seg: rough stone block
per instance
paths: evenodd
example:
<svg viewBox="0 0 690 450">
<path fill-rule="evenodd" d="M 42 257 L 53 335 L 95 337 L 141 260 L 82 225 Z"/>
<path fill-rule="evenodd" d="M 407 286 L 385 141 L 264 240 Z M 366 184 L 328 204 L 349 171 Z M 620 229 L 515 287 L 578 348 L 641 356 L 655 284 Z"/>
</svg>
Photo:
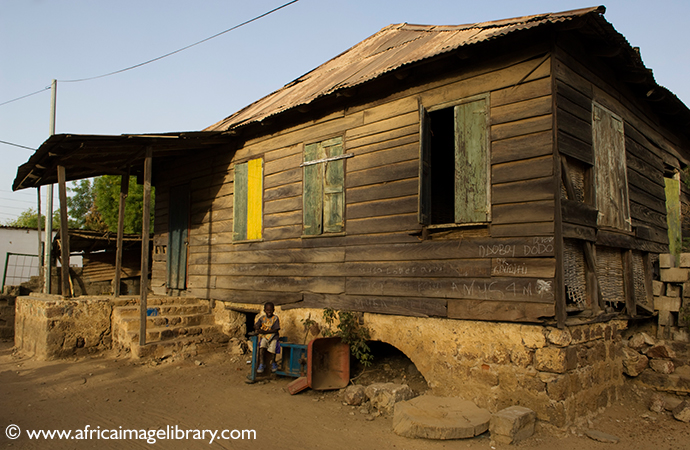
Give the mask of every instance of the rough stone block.
<svg viewBox="0 0 690 450">
<path fill-rule="evenodd" d="M 656 296 L 660 296 L 664 294 L 665 292 L 665 283 L 661 282 L 662 281 L 653 280 L 652 283 L 653 295 Z"/>
<path fill-rule="evenodd" d="M 393 421 L 393 430 L 396 434 L 410 438 L 441 439 L 456 439 L 471 438 L 487 431 L 491 418 L 491 414 L 488 410 L 478 407 L 472 402 L 456 398 L 435 397 L 426 395 L 398 403 L 395 406 Z"/>
<path fill-rule="evenodd" d="M 687 283 L 683 283 L 683 285 L 682 294 L 683 298 L 690 298 L 690 282 L 685 282 Z"/>
<path fill-rule="evenodd" d="M 633 349 L 628 347 L 623 347 L 623 372 L 631 377 L 635 377 L 639 375 L 643 370 L 647 368 L 648 364 L 648 359 L 646 356 L 639 353 Z"/>
<path fill-rule="evenodd" d="M 647 350 L 646 354 L 648 358 L 659 358 L 666 359 L 675 358 L 675 353 L 668 344 L 664 343 L 660 343 L 652 347 Z"/>
<path fill-rule="evenodd" d="M 690 403 L 686 400 L 681 403 L 675 408 L 674 408 L 672 412 L 674 417 L 678 420 L 684 422 L 690 422 Z"/>
<path fill-rule="evenodd" d="M 666 296 L 669 297 L 680 297 L 681 295 L 681 285 L 677 284 L 667 284 L 666 287 Z"/>
<path fill-rule="evenodd" d="M 637 333 L 630 338 L 628 342 L 628 347 L 629 347 L 638 351 L 645 349 L 656 344 L 656 340 L 651 336 L 647 333 L 641 332 L 642 333 Z"/>
<path fill-rule="evenodd" d="M 343 401 L 349 405 L 358 406 L 365 402 L 367 398 L 365 391 L 365 387 L 361 385 L 351 385 L 346 388 L 343 395 Z"/>
<path fill-rule="evenodd" d="M 516 443 L 533 435 L 536 421 L 536 413 L 530 409 L 519 406 L 513 406 L 504 409 L 492 415 L 489 427 L 491 435 L 491 439 L 498 443 L 505 444 Z"/>
<path fill-rule="evenodd" d="M 395 404 L 399 402 L 413 398 L 414 394 L 408 385 L 391 383 L 376 383 L 366 387 L 365 394 L 370 401 L 372 406 L 384 414 L 389 414 L 393 413 Z"/>
<path fill-rule="evenodd" d="M 681 253 L 680 256 L 679 266 L 683 268 L 690 268 L 690 253 Z"/>
<path fill-rule="evenodd" d="M 587 430 L 585 433 L 588 437 L 596 441 L 606 443 L 617 443 L 621 440 L 619 438 L 613 435 L 596 430 Z"/>
<path fill-rule="evenodd" d="M 674 372 L 675 368 L 674 362 L 670 360 L 658 359 L 653 359 L 649 361 L 649 365 L 655 372 L 665 374 L 670 374 Z"/>
<path fill-rule="evenodd" d="M 689 280 L 688 275 L 688 268 L 668 268 L 666 269 L 660 269 L 660 277 L 661 281 L 669 283 L 684 283 Z"/>
<path fill-rule="evenodd" d="M 559 347 L 564 347 L 568 345 L 572 342 L 572 337 L 570 331 L 565 329 L 563 330 L 556 328 L 550 328 L 548 331 L 547 340 L 551 343 Z"/>
<path fill-rule="evenodd" d="M 654 309 L 661 311 L 669 311 L 678 312 L 681 306 L 681 297 L 660 296 L 662 297 L 654 297 Z"/>
<path fill-rule="evenodd" d="M 545 347 L 535 351 L 535 368 L 540 371 L 555 373 L 564 373 L 575 368 L 577 364 L 577 353 L 575 347 L 567 347 L 563 348 L 559 347 Z"/>
<path fill-rule="evenodd" d="M 675 267 L 675 256 L 671 254 L 660 254 L 659 257 L 659 262 L 660 268 L 664 269 L 671 268 Z"/>
</svg>

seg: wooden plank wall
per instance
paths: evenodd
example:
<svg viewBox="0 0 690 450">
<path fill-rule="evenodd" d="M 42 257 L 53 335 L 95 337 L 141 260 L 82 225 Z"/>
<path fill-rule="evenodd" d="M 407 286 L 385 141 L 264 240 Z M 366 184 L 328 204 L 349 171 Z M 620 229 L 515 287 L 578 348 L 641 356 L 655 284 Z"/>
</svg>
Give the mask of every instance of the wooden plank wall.
<svg viewBox="0 0 690 450">
<path fill-rule="evenodd" d="M 217 152 L 164 167 L 165 180 L 157 185 L 155 245 L 162 250 L 154 259 L 154 287 L 165 283 L 165 246 L 167 227 L 166 187 L 185 182 L 191 183 L 192 211 L 190 236 L 189 293 L 199 297 L 254 304 L 270 301 L 289 307 L 332 307 L 349 310 L 420 316 L 435 316 L 487 320 L 534 321 L 554 315 L 554 220 L 555 182 L 553 178 L 551 64 L 547 47 L 529 49 L 510 58 L 503 57 L 468 69 L 453 78 L 429 82 L 366 105 L 358 106 L 270 135 L 251 140 L 234 153 Z M 425 241 L 417 216 L 419 157 L 419 104 L 429 107 L 490 92 L 492 191 L 492 221 L 490 227 L 435 234 Z M 302 238 L 302 154 L 304 145 L 337 136 L 344 136 L 344 151 L 355 155 L 345 161 L 346 235 Z M 264 159 L 264 193 L 263 240 L 232 244 L 233 164 L 257 157 Z"/>
<path fill-rule="evenodd" d="M 611 305 L 620 307 L 624 304 L 627 313 L 633 316 L 641 309 L 651 313 L 651 255 L 668 251 L 668 242 L 664 185 L 664 173 L 669 169 L 680 168 L 679 144 L 675 137 L 658 126 L 654 114 L 621 83 L 609 68 L 579 44 L 567 36 L 562 35 L 554 52 L 554 67 L 558 150 L 563 159 L 562 219 L 563 223 L 563 236 L 586 243 L 580 247 L 587 266 L 588 307 L 595 309 Z M 622 118 L 624 122 L 626 169 L 632 231 L 627 233 L 597 227 L 597 211 L 595 207 L 593 177 L 594 156 L 592 144 L 592 102 L 600 104 Z M 617 256 L 604 271 L 597 257 L 597 247 L 601 256 Z M 582 188 L 574 197 L 566 199 L 567 183 L 572 193 L 574 184 L 580 184 Z M 617 289 L 611 294 L 611 286 L 626 286 Z M 633 261 L 645 261 L 640 264 L 635 265 Z"/>
<path fill-rule="evenodd" d="M 664 161 L 677 160 L 674 155 L 673 144 L 654 126 L 649 112 L 629 98 L 631 94 L 618 84 L 603 79 L 606 75 L 605 69 L 601 68 L 601 76 L 586 67 L 581 61 L 586 60 L 585 52 L 572 42 L 565 40 L 556 53 L 555 68 L 558 128 L 557 133 L 559 152 L 564 155 L 571 169 L 584 168 L 589 186 L 580 206 L 570 204 L 564 205 L 564 227 L 566 237 L 584 239 L 601 244 L 643 251 L 662 252 L 667 250 L 668 238 L 666 231 L 664 181 Z M 594 100 L 624 119 L 624 127 L 630 209 L 634 236 L 612 233 L 596 232 L 596 215 L 587 214 L 587 205 L 593 205 L 591 172 L 594 162 L 592 143 L 591 107 Z"/>
</svg>

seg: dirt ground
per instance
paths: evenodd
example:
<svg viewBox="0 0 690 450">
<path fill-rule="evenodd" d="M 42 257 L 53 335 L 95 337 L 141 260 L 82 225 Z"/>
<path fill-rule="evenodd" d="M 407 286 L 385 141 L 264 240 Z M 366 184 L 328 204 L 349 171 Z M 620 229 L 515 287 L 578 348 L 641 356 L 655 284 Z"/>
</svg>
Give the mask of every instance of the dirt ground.
<svg viewBox="0 0 690 450">
<path fill-rule="evenodd" d="M 514 446 L 493 445 L 488 433 L 472 439 L 457 441 L 433 441 L 402 438 L 392 433 L 392 418 L 374 415 L 343 404 L 338 391 L 320 392 L 309 390 L 293 396 L 285 391 L 292 378 L 266 377 L 264 381 L 252 385 L 244 383 L 248 372 L 247 356 L 235 355 L 226 350 L 187 358 L 170 358 L 160 361 L 133 360 L 126 356 L 110 354 L 47 362 L 42 362 L 14 353 L 12 342 L 0 342 L 0 448 L 35 449 L 127 449 L 138 448 L 193 449 L 219 448 L 228 449 L 270 448 L 277 449 L 477 449 L 517 448 L 547 450 L 567 450 L 623 448 L 627 450 L 690 450 L 690 425 L 676 420 L 668 413 L 653 413 L 646 408 L 650 393 L 631 388 L 625 398 L 592 420 L 586 427 L 606 432 L 620 438 L 619 444 L 600 443 L 585 436 L 583 427 L 560 431 L 540 426 L 533 437 Z M 407 382 L 418 392 L 427 389 L 423 379 L 407 362 L 394 357 L 383 357 L 357 381 L 361 383 L 386 380 Z M 71 430 L 72 436 L 83 439 L 28 439 L 27 430 Z M 121 430 L 148 430 L 152 433 L 160 433 L 154 444 L 128 438 Z M 182 435 L 183 430 L 219 430 L 215 440 L 211 443 L 211 432 Z M 240 435 L 241 430 L 255 430 L 255 439 L 231 439 Z M 19 438 L 12 440 L 6 436 L 19 430 Z"/>
</svg>

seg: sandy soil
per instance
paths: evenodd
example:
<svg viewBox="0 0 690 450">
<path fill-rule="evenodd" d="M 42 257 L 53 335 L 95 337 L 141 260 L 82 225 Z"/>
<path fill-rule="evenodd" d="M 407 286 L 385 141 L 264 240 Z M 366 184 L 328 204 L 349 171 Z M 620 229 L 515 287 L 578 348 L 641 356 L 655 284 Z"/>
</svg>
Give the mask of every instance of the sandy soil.
<svg viewBox="0 0 690 450">
<path fill-rule="evenodd" d="M 42 362 L 13 353 L 12 342 L 0 343 L 0 448 L 37 449 L 124 449 L 139 448 L 190 449 L 222 448 L 227 449 L 269 448 L 278 449 L 471 449 L 518 448 L 548 450 L 567 450 L 623 448 L 627 450 L 690 450 L 690 425 L 677 421 L 668 413 L 654 413 L 645 408 L 649 393 L 631 390 L 627 396 L 591 421 L 587 426 L 620 437 L 619 444 L 598 443 L 585 436 L 582 428 L 560 431 L 539 427 L 533 437 L 515 446 L 493 446 L 488 433 L 472 439 L 459 441 L 433 441 L 405 439 L 391 432 L 392 418 L 373 415 L 343 404 L 337 391 L 327 392 L 307 391 L 291 397 L 285 390 L 291 378 L 266 377 L 264 381 L 250 385 L 245 383 L 248 368 L 245 356 L 233 355 L 223 350 L 186 359 L 172 358 L 161 361 L 137 361 L 125 356 L 103 355 L 48 362 Z M 165 437 L 169 430 L 220 430 L 212 444 L 210 431 L 200 440 L 191 432 L 183 439 L 159 440 L 152 445 L 143 440 L 105 440 L 92 433 L 89 439 L 28 439 L 27 430 L 72 430 L 72 436 L 79 436 L 88 424 L 90 430 L 159 430 Z M 410 366 L 383 358 L 362 380 L 374 381 L 384 379 L 409 382 L 417 391 L 426 389 L 423 381 Z M 255 440 L 221 439 L 221 430 L 228 430 L 226 438 L 232 430 L 255 430 Z M 18 426 L 21 432 L 19 439 L 9 440 L 5 434 L 9 425 Z"/>
</svg>

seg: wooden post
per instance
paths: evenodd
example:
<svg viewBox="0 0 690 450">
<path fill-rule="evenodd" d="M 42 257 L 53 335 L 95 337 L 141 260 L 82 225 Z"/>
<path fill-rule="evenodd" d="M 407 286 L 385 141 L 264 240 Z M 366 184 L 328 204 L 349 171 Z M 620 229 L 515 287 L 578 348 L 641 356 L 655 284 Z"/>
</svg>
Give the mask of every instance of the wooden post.
<svg viewBox="0 0 690 450">
<path fill-rule="evenodd" d="M 37 188 L 37 221 L 38 243 L 38 252 L 37 250 L 39 273 L 39 281 L 41 278 L 43 273 L 42 254 L 42 236 L 41 219 L 40 221 L 41 213 L 41 190 L 39 185 Z"/>
<path fill-rule="evenodd" d="M 147 293 L 148 289 L 149 242 L 150 238 L 150 211 L 151 189 L 152 161 L 152 148 L 147 146 L 144 167 L 143 215 L 142 220 L 142 244 L 141 267 L 140 290 L 140 335 L 139 344 L 142 346 L 146 344 Z"/>
<path fill-rule="evenodd" d="M 66 185 L 66 175 L 64 166 L 60 165 L 57 166 L 59 190 L 60 216 L 60 226 L 61 252 L 62 268 L 61 272 L 62 276 L 62 291 L 63 297 L 71 297 L 69 273 L 70 254 L 69 245 L 67 206 Z"/>
<path fill-rule="evenodd" d="M 117 241 L 114 282 L 114 289 L 113 291 L 114 297 L 119 297 L 120 293 L 120 286 L 122 262 L 124 225 L 124 218 L 126 199 L 128 195 L 129 177 L 129 171 L 121 176 L 121 190 L 119 200 L 119 207 L 117 233 Z"/>
</svg>

